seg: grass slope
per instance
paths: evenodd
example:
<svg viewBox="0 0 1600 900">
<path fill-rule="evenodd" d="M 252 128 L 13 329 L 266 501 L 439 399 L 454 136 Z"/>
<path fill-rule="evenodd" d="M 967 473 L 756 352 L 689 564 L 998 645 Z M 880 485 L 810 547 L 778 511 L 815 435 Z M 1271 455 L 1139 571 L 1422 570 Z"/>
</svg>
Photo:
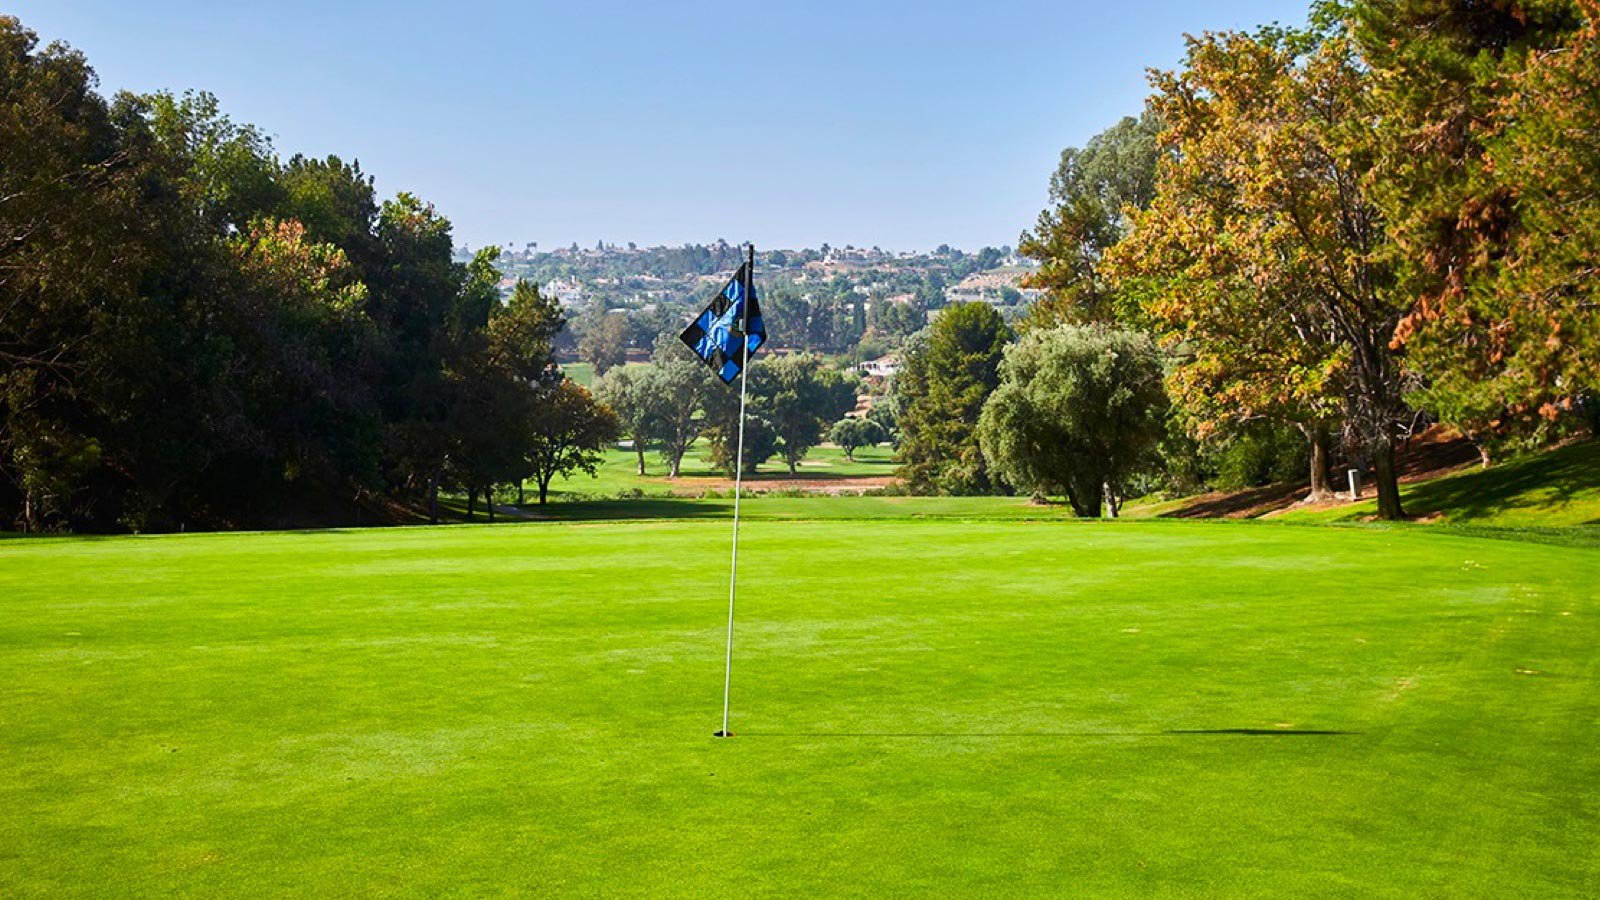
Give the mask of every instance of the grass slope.
<svg viewBox="0 0 1600 900">
<path fill-rule="evenodd" d="M 727 523 L 676 521 L 0 542 L 0 896 L 932 895 L 1593 897 L 1600 888 L 1600 551 L 1395 529 L 1175 522 L 1069 523 L 753 520 L 745 527 L 732 741 L 714 741 L 721 692 Z"/>
<path fill-rule="evenodd" d="M 1408 515 L 1445 522 L 1514 526 L 1600 525 L 1600 441 L 1588 441 L 1533 455 L 1485 469 L 1472 469 L 1434 479 L 1402 486 L 1402 504 Z M 1281 518 L 1291 521 L 1351 521 L 1376 515 L 1376 500 L 1371 500 L 1328 508 L 1287 512 Z"/>
</svg>

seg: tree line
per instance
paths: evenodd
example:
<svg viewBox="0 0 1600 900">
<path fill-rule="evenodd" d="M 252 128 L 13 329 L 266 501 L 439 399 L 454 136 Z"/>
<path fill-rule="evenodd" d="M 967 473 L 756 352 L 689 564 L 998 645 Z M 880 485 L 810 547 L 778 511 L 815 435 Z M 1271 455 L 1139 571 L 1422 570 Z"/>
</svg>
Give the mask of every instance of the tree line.
<svg viewBox="0 0 1600 900">
<path fill-rule="evenodd" d="M 101 96 L 84 56 L 59 43 L 44 47 L 14 18 L 0 17 L 0 521 L 28 529 L 149 530 L 389 519 L 398 506 L 424 507 L 437 519 L 440 490 L 465 492 L 470 508 L 499 486 L 537 480 L 542 494 L 555 473 L 592 466 L 619 426 L 614 412 L 562 377 L 551 350 L 564 321 L 559 305 L 524 281 L 502 302 L 494 249 L 461 264 L 452 260 L 451 225 L 433 206 L 406 192 L 380 203 L 370 175 L 340 157 L 281 159 L 258 130 L 232 121 L 204 93 Z"/>
<path fill-rule="evenodd" d="M 927 310 L 944 306 L 945 281 L 938 273 L 915 276 L 898 273 L 882 276 L 869 293 L 861 293 L 855 280 L 842 276 L 802 283 L 763 271 L 763 308 L 767 310 L 773 346 L 845 358 L 855 362 L 888 354 L 928 322 Z M 596 298 L 568 323 L 568 331 L 561 334 L 557 351 L 591 364 L 598 375 L 624 363 L 632 352 L 651 352 L 655 336 L 698 311 L 698 306 L 676 303 L 653 304 L 649 310 L 609 307 L 604 299 Z M 911 302 L 892 302 L 887 297 L 902 288 L 912 296 Z M 704 285 L 696 284 L 692 303 L 704 305 Z"/>
<path fill-rule="evenodd" d="M 654 449 L 668 468 L 668 477 L 679 477 L 684 457 L 703 436 L 707 441 L 711 463 L 732 477 L 737 467 L 740 394 L 738 387 L 723 384 L 679 340 L 675 330 L 658 335 L 650 364 L 611 369 L 596 384 L 596 394 L 620 415 L 623 437 L 633 444 L 638 475 L 646 474 L 646 450 Z M 797 353 L 760 359 L 749 368 L 744 426 L 744 472 L 752 473 L 774 457 L 780 458 L 791 475 L 797 473 L 800 460 L 830 434 L 830 425 L 855 408 L 859 381 L 813 354 Z"/>
<path fill-rule="evenodd" d="M 1396 448 L 1423 423 L 1451 424 L 1477 444 L 1486 466 L 1494 456 L 1600 425 L 1600 2 L 1442 4 L 1413 0 L 1316 4 L 1305 26 L 1194 36 L 1178 69 L 1154 73 L 1146 111 L 1065 152 L 1050 185 L 1050 203 L 1018 248 L 1041 264 L 1031 283 L 1047 293 L 1016 325 L 1023 338 L 1013 345 L 1004 323 L 978 309 L 947 312 L 911 350 L 899 382 L 904 473 L 917 491 L 1023 489 L 1065 494 L 1081 514 L 1092 514 L 1157 477 L 1180 480 L 1210 444 L 1290 430 L 1300 434 L 1314 496 L 1329 490 L 1328 466 L 1336 452 L 1371 471 L 1382 518 L 1402 517 Z"/>
<path fill-rule="evenodd" d="M 891 437 L 911 491 L 964 493 L 1020 490 L 1065 497 L 1080 514 L 1095 515 L 1156 486 L 1186 488 L 1211 477 L 1281 478 L 1287 464 L 1308 473 L 1313 497 L 1328 491 L 1335 458 L 1370 468 L 1383 517 L 1402 516 L 1395 451 L 1420 425 L 1443 421 L 1475 441 L 1484 460 L 1600 425 L 1600 305 L 1595 288 L 1600 231 L 1600 0 L 1442 5 L 1414 0 L 1317 3 L 1306 26 L 1199 35 L 1176 70 L 1154 73 L 1147 108 L 1061 156 L 1045 208 L 1018 248 L 1041 265 L 1030 281 L 1046 295 L 1012 323 L 985 304 L 943 307 L 941 275 L 902 273 L 884 287 L 914 292 L 914 304 L 868 304 L 849 279 L 767 291 L 768 317 L 795 347 L 824 351 L 901 346 L 905 364 L 870 424 L 836 422 L 854 405 L 855 381 L 807 353 L 765 360 L 751 371 L 745 468 L 779 457 L 791 469 L 824 436 L 852 448 Z M 84 57 L 0 17 L 0 520 L 32 529 L 147 530 L 385 519 L 402 506 L 437 511 L 440 491 L 465 493 L 469 507 L 532 480 L 542 501 L 557 474 L 596 467 L 601 447 L 618 435 L 661 453 L 675 476 L 694 441 L 707 436 L 715 464 L 733 470 L 738 396 L 714 380 L 667 331 L 655 340 L 652 365 L 607 371 L 593 397 L 554 364 L 557 341 L 574 341 L 603 373 L 648 336 L 598 305 L 573 335 L 557 303 L 524 280 L 502 301 L 497 250 L 454 260 L 449 220 L 410 193 L 382 200 L 356 161 L 279 156 L 257 129 L 231 121 L 208 94 L 100 95 Z M 716 248 L 684 248 L 662 271 L 698 272 L 721 265 Z"/>
</svg>

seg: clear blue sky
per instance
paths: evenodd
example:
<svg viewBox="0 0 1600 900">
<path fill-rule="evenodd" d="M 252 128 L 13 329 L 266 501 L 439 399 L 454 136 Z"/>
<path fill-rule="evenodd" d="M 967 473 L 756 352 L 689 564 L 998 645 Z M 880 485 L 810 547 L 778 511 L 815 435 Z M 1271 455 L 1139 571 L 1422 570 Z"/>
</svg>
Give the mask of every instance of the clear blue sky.
<svg viewBox="0 0 1600 900">
<path fill-rule="evenodd" d="M 105 91 L 197 88 L 212 91 L 229 114 L 273 134 L 279 152 L 357 157 L 385 195 L 408 189 L 435 203 L 455 224 L 458 243 L 676 243 L 722 238 L 784 248 L 829 243 L 904 249 L 1011 244 L 1039 211 L 1058 153 L 1142 107 L 1146 67 L 1170 68 L 1181 56 L 1183 33 L 1302 22 L 1306 0 L 894 3 L 452 2 L 148 0 L 14 0 L 6 6 L 44 40 L 63 39 L 86 53 Z"/>
</svg>

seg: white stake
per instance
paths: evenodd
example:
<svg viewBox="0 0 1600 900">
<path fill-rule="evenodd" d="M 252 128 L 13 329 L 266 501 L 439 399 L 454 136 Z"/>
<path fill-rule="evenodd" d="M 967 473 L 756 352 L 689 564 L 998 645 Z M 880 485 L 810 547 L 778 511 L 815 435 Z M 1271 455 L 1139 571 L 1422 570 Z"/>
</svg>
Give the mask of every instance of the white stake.
<svg viewBox="0 0 1600 900">
<path fill-rule="evenodd" d="M 721 730 L 716 733 L 716 737 L 729 737 L 729 701 L 731 685 L 731 666 L 737 574 L 739 521 L 742 490 L 742 468 L 749 355 L 748 324 L 753 285 L 754 247 L 750 244 L 742 301 L 744 305 L 741 326 L 741 388 L 738 436 L 736 454 L 736 480 L 730 579 L 729 607 L 725 661 L 724 701 Z"/>
</svg>

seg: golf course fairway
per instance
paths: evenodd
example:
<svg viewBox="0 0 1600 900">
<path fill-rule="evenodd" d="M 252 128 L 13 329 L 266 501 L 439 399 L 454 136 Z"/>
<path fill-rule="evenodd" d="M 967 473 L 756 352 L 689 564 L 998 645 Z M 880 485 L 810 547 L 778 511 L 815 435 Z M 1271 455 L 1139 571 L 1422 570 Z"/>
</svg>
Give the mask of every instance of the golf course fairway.
<svg viewBox="0 0 1600 900">
<path fill-rule="evenodd" d="M 152 537 L 3 539 L 0 553 L 0 896 L 1048 896 L 1591 897 L 1600 895 L 1600 549 L 1427 531 L 1205 522 L 883 521 L 746 521 L 733 663 L 731 739 L 719 740 L 729 537 L 726 521 L 637 521 Z"/>
</svg>

